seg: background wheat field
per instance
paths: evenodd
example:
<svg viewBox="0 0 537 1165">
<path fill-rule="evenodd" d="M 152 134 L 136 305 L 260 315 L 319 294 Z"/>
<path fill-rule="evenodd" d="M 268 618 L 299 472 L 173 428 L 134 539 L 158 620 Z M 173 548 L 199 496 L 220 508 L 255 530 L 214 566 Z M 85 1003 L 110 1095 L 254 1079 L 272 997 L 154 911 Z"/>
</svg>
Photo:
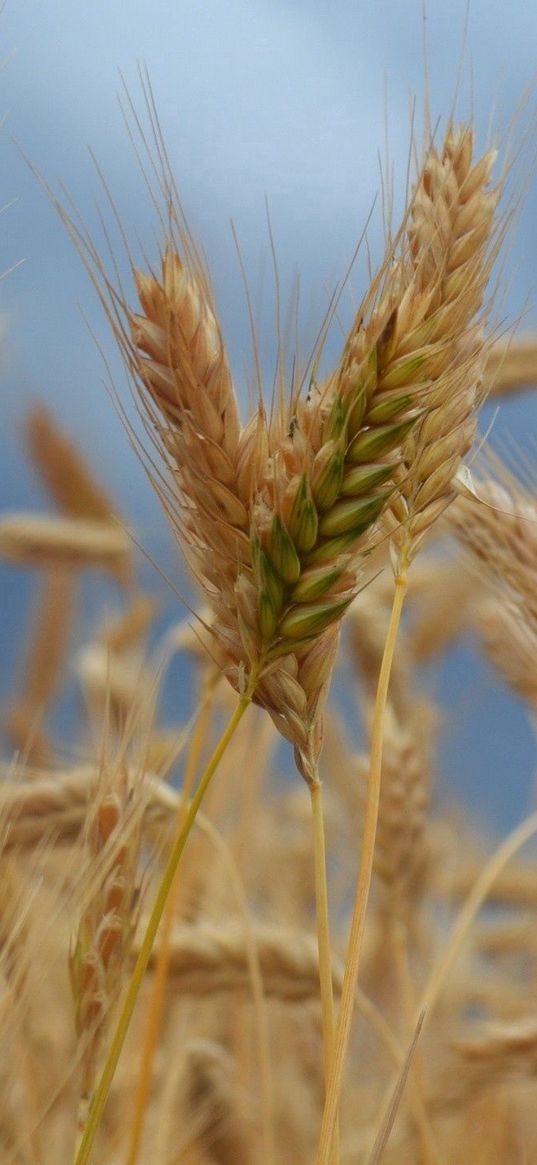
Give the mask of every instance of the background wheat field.
<svg viewBox="0 0 537 1165">
<path fill-rule="evenodd" d="M 537 17 L 527 5 L 405 4 L 138 4 L 101 11 L 56 3 L 4 8 L 2 369 L 0 561 L 2 742 L 0 800 L 0 1162 L 225 1165 L 248 1163 L 491 1165 L 537 1161 L 535 879 L 536 536 L 535 105 L 533 78 Z"/>
</svg>

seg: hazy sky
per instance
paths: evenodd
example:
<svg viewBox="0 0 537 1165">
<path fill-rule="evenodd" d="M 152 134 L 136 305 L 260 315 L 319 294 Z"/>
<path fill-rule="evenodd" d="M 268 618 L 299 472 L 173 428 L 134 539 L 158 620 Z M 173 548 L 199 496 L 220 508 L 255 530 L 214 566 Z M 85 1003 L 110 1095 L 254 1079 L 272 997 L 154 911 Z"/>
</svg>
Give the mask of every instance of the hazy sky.
<svg viewBox="0 0 537 1165">
<path fill-rule="evenodd" d="M 0 21 L 4 66 L 0 79 L 1 204 L 8 206 L 2 218 L 4 270 L 23 258 L 24 264 L 1 283 L 4 323 L 0 441 L 0 488 L 5 505 L 19 508 L 37 500 L 36 488 L 20 454 L 19 428 L 27 403 L 39 395 L 50 403 L 99 468 L 152 553 L 169 556 L 164 523 L 104 388 L 102 362 L 84 315 L 106 348 L 121 392 L 121 370 L 78 257 L 20 151 L 26 155 L 52 185 L 63 182 L 93 230 L 97 228 L 95 201 L 102 198 L 88 147 L 95 151 L 131 236 L 154 254 L 153 217 L 132 155 L 117 98 L 122 73 L 138 109 L 143 110 L 136 63 L 147 65 L 188 219 L 206 254 L 237 378 L 245 384 L 252 366 L 243 289 L 229 221 L 235 222 L 260 324 L 265 370 L 270 380 L 272 336 L 267 330 L 273 293 L 266 218 L 268 203 L 285 303 L 300 274 L 304 344 L 316 333 L 331 291 L 342 276 L 379 190 L 379 157 L 384 155 L 387 123 L 390 156 L 402 195 L 414 97 L 421 117 L 424 72 L 422 0 L 155 0 L 6 0 Z M 501 136 L 533 80 L 537 57 L 537 5 L 523 0 L 471 0 L 457 111 L 463 116 L 472 111 L 480 143 Z M 428 0 L 426 26 L 433 118 L 447 118 L 455 91 L 468 4 L 464 0 Z M 508 321 L 527 309 L 526 325 L 535 324 L 536 271 L 535 182 L 529 181 L 529 192 L 510 236 L 502 314 Z M 497 424 L 521 434 L 536 428 L 534 400 L 504 408 Z M 373 258 L 380 258 L 382 213 L 380 200 L 373 208 L 370 235 Z M 528 141 L 518 183 L 525 185 L 535 149 Z M 353 283 L 359 294 L 363 275 L 359 260 Z"/>
</svg>

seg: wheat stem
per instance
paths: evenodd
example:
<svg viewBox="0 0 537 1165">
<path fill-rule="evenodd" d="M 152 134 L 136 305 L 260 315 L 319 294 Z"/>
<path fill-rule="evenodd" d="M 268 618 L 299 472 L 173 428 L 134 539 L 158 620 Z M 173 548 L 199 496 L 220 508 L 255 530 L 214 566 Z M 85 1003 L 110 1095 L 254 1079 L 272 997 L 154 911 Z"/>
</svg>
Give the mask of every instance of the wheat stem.
<svg viewBox="0 0 537 1165">
<path fill-rule="evenodd" d="M 125 1165 L 136 1165 L 140 1151 L 151 1087 L 154 1059 L 160 1032 L 170 965 L 172 931 L 177 909 L 179 882 L 176 871 L 165 910 L 161 937 L 156 960 L 155 978 L 151 995 L 143 1044 L 130 1133 Z M 192 737 L 186 763 L 181 802 L 177 814 L 177 829 L 181 828 L 185 820 L 187 808 L 207 731 L 214 686 L 212 682 L 206 689 Z"/>
<path fill-rule="evenodd" d="M 114 1034 L 100 1080 L 92 1100 L 84 1133 L 74 1160 L 74 1165 L 87 1165 L 100 1120 L 114 1076 L 131 1020 L 138 995 L 150 958 L 157 932 L 181 857 L 203 799 L 222 757 L 251 701 L 256 686 L 252 676 L 249 687 L 240 698 L 233 714 L 210 759 L 178 832 L 162 877 Z"/>
<path fill-rule="evenodd" d="M 380 793 L 384 715 L 398 630 L 407 587 L 407 577 L 404 571 L 396 576 L 394 598 L 378 683 L 372 727 L 369 781 L 361 858 L 347 954 L 340 1007 L 336 1029 L 334 1055 L 323 1115 L 317 1165 L 329 1165 L 332 1139 L 338 1112 L 346 1053 L 349 1039 L 358 975 L 368 897 L 371 882 Z"/>
<path fill-rule="evenodd" d="M 335 1030 L 335 1018 L 328 899 L 326 869 L 326 852 L 321 780 L 317 779 L 309 783 L 312 814 L 317 938 L 318 944 L 319 970 L 322 1015 L 325 1088 L 327 1092 L 334 1052 Z M 336 1165 L 339 1161 L 339 1133 L 336 1121 L 333 1140 L 331 1161 Z"/>
</svg>

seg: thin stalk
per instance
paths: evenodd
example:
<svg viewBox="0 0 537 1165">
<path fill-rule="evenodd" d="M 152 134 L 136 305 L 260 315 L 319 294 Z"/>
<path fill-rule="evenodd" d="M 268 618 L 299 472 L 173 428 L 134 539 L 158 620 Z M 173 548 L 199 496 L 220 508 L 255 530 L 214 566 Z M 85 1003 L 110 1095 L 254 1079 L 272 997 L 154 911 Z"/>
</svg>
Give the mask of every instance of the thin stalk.
<svg viewBox="0 0 537 1165">
<path fill-rule="evenodd" d="M 177 910 L 180 882 L 176 871 L 165 910 L 144 1036 L 128 1146 L 125 1165 L 137 1165 L 140 1151 L 152 1081 L 153 1065 L 162 1022 L 170 960 L 171 936 Z M 215 685 L 213 680 L 207 685 L 193 733 L 186 762 L 181 802 L 177 814 L 177 829 L 181 828 L 184 822 L 207 731 L 211 705 Z"/>
<path fill-rule="evenodd" d="M 322 1020 L 325 1087 L 325 1096 L 328 1089 L 335 1045 L 335 1018 L 328 899 L 326 869 L 326 853 L 321 781 L 318 778 L 307 783 L 310 793 L 312 813 L 316 915 Z M 331 1165 L 339 1165 L 339 1134 L 338 1123 L 336 1119 L 332 1144 Z"/>
<path fill-rule="evenodd" d="M 330 1165 L 331 1145 L 339 1109 L 344 1067 L 352 1020 L 369 892 L 371 883 L 380 794 L 384 718 L 391 672 L 400 620 L 407 588 L 406 572 L 396 575 L 394 596 L 388 631 L 379 676 L 372 726 L 369 780 L 360 865 L 346 960 L 339 1013 L 336 1027 L 334 1056 L 323 1114 L 317 1165 Z"/>
<path fill-rule="evenodd" d="M 251 682 L 249 688 L 240 698 L 236 708 L 205 770 L 171 850 L 160 884 L 130 981 L 105 1064 L 89 1110 L 87 1123 L 74 1160 L 74 1165 L 87 1165 L 100 1120 L 109 1092 L 127 1033 L 140 989 L 150 958 L 157 932 L 177 868 L 201 804 L 221 759 L 252 699 L 255 685 Z"/>
</svg>

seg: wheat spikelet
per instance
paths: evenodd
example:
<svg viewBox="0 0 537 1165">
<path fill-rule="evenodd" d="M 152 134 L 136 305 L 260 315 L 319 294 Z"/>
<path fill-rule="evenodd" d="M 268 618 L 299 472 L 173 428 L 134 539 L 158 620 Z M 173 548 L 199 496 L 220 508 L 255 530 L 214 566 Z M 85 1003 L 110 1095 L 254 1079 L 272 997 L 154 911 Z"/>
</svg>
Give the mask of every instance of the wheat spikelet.
<svg viewBox="0 0 537 1165">
<path fill-rule="evenodd" d="M 170 243 L 163 254 L 161 279 L 136 271 L 135 276 L 142 314 L 129 314 L 131 335 L 123 341 L 123 352 L 137 384 L 143 386 L 145 400 L 165 456 L 171 466 L 175 482 L 175 507 L 169 512 L 190 564 L 213 599 L 232 587 L 238 562 L 247 552 L 248 513 L 238 487 L 235 459 L 239 457 L 240 433 L 237 405 L 227 360 L 211 302 L 208 285 L 192 262 L 186 266 Z"/>
<path fill-rule="evenodd" d="M 407 439 L 404 456 L 406 474 L 395 500 L 392 513 L 398 524 L 393 536 L 394 556 L 402 571 L 413 559 L 427 531 L 454 497 L 453 480 L 461 460 L 470 448 L 477 423 L 476 410 L 483 397 L 483 381 L 486 352 L 484 329 L 487 314 L 482 305 L 494 255 L 494 217 L 501 189 L 489 189 L 495 154 L 493 150 L 474 161 L 472 131 L 463 127 L 458 132 L 449 127 L 441 152 L 431 148 L 412 203 L 409 237 L 424 309 L 410 340 L 414 346 L 419 340 L 436 354 L 436 364 L 425 399 L 426 413 Z"/>
</svg>

